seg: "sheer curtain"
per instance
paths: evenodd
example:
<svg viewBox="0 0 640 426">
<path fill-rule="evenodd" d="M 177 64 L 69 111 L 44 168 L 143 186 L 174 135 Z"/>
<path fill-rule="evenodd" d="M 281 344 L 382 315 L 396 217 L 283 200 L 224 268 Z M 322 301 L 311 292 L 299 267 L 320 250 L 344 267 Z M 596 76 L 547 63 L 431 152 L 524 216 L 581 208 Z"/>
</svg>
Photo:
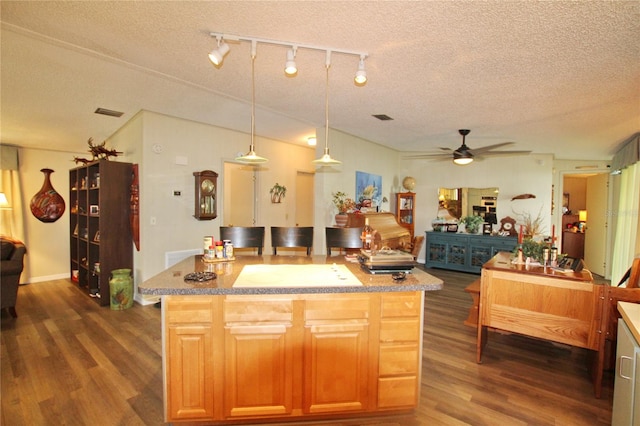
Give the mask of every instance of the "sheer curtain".
<svg viewBox="0 0 640 426">
<path fill-rule="evenodd" d="M 18 171 L 18 148 L 12 146 L 0 145 L 0 192 L 4 193 L 7 199 L 8 205 L 0 210 L 0 235 L 5 235 L 25 242 L 24 228 L 22 212 L 25 207 L 21 195 L 21 184 Z"/>
<path fill-rule="evenodd" d="M 613 252 L 611 281 L 612 285 L 616 285 L 631 265 L 634 257 L 639 250 L 638 245 L 638 231 L 640 204 L 640 163 L 636 163 L 628 166 L 621 171 L 620 182 L 620 192 L 614 243 Z"/>
</svg>

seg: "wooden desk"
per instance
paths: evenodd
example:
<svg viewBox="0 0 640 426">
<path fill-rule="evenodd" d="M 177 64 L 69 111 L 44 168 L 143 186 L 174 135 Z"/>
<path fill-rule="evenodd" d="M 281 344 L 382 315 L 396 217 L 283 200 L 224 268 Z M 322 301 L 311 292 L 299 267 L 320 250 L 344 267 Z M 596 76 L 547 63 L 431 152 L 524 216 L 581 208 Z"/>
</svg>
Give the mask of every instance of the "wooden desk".
<svg viewBox="0 0 640 426">
<path fill-rule="evenodd" d="M 512 264 L 508 253 L 499 253 L 482 267 L 477 343 L 477 363 L 481 362 L 482 351 L 487 339 L 487 327 L 499 329 L 597 351 L 599 349 L 601 320 L 604 292 L 604 286 L 594 284 L 591 274 L 586 271 L 578 273 L 560 273 L 547 268 Z"/>
</svg>

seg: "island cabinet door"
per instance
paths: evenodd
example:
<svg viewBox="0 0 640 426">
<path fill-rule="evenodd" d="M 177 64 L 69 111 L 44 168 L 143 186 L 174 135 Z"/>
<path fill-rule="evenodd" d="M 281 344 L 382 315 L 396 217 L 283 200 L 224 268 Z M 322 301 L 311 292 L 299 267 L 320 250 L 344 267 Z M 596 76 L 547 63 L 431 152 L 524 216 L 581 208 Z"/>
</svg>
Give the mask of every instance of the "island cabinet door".
<svg viewBox="0 0 640 426">
<path fill-rule="evenodd" d="M 369 323 L 370 299 L 368 295 L 362 296 L 333 295 L 333 297 L 320 297 L 306 300 L 304 328 L 304 336 L 303 411 L 310 414 L 355 412 L 368 410 L 369 349 Z"/>
<path fill-rule="evenodd" d="M 423 300 L 423 292 L 397 293 L 382 294 L 381 301 L 381 312 L 379 358 L 378 388 L 377 409 L 392 409 L 415 408 L 418 402 L 421 366 L 421 347 Z"/>
<path fill-rule="evenodd" d="M 163 357 L 165 364 L 166 413 L 168 421 L 179 420 L 213 420 L 214 414 L 213 334 L 212 328 L 213 308 L 213 297 L 177 296 L 166 296 L 163 301 L 165 328 L 165 341 L 167 356 Z"/>
<path fill-rule="evenodd" d="M 225 363 L 224 414 L 227 419 L 246 418 L 256 416 L 284 416 L 291 415 L 293 407 L 294 350 L 293 334 L 293 303 L 290 297 L 279 298 L 275 296 L 271 298 L 246 296 L 227 296 L 224 306 L 225 342 L 224 355 Z"/>
</svg>

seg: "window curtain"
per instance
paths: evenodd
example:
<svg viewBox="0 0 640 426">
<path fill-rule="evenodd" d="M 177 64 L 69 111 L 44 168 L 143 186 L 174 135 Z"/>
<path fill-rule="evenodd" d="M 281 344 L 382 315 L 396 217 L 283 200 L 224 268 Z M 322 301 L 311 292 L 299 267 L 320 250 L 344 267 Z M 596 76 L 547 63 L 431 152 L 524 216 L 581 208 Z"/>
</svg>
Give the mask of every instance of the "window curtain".
<svg viewBox="0 0 640 426">
<path fill-rule="evenodd" d="M 628 166 L 621 171 L 620 180 L 620 188 L 619 203 L 617 211 L 617 225 L 615 230 L 615 234 L 612 261 L 611 281 L 612 285 L 617 285 L 625 273 L 630 267 L 635 256 L 640 250 L 638 239 L 639 238 L 638 231 L 640 219 L 640 162 L 635 162 L 635 164 Z"/>
<path fill-rule="evenodd" d="M 23 217 L 22 213 L 25 207 L 22 198 L 21 184 L 18 170 L 19 166 L 18 148 L 12 146 L 0 145 L 0 192 L 4 193 L 7 199 L 8 205 L 0 209 L 0 235 L 5 235 L 25 242 Z"/>
</svg>

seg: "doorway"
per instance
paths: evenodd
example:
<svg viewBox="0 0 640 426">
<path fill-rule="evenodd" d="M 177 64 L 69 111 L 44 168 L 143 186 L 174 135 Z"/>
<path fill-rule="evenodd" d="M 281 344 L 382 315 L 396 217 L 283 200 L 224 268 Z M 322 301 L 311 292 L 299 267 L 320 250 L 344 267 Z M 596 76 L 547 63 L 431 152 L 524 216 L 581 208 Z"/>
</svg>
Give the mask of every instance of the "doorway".
<svg viewBox="0 0 640 426">
<path fill-rule="evenodd" d="M 254 226 L 257 221 L 257 213 L 256 192 L 257 177 L 254 167 L 232 162 L 224 162 L 223 189 L 223 214 L 221 222 L 221 226 Z"/>
<path fill-rule="evenodd" d="M 567 248 L 575 249 L 575 242 L 579 242 L 581 256 L 571 255 L 575 257 L 582 257 L 587 268 L 593 273 L 606 278 L 610 278 L 609 244 L 611 236 L 607 213 L 610 207 L 608 183 L 610 174 L 604 173 L 569 173 L 564 175 L 562 189 L 563 198 L 568 200 L 569 215 L 562 215 L 562 252 L 567 253 Z"/>
</svg>

